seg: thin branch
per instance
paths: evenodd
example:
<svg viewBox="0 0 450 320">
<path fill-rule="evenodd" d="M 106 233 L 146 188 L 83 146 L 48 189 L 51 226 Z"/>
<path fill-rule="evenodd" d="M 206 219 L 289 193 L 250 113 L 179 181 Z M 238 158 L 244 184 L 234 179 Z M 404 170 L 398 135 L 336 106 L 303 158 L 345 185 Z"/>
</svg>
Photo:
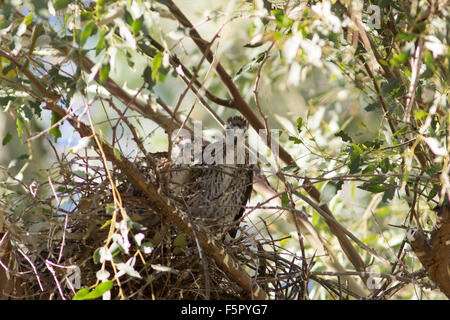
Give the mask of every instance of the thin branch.
<svg viewBox="0 0 450 320">
<path fill-rule="evenodd" d="M 411 119 L 412 109 L 415 99 L 415 95 L 417 83 L 419 79 L 419 74 L 422 62 L 422 59 L 424 42 L 423 38 L 419 38 L 418 41 L 413 60 L 411 74 L 410 84 L 407 97 L 406 108 L 404 116 L 403 121 L 410 124 Z"/>
<path fill-rule="evenodd" d="M 201 92 L 205 94 L 206 98 L 215 103 L 222 106 L 230 108 L 234 108 L 232 100 L 220 98 L 211 93 L 209 90 L 203 88 L 203 85 L 199 81 L 184 64 L 180 61 L 176 55 L 169 55 L 169 62 L 175 71 L 180 65 L 183 72 L 186 77 L 180 77 L 187 83 L 191 80 L 195 86 L 191 89 L 197 94 L 201 93 L 197 90 L 201 89 Z M 151 45 L 155 47 L 159 52 L 166 52 L 163 46 L 153 38 L 149 35 L 147 35 L 147 39 L 150 41 Z M 138 43 L 138 45 L 147 55 L 152 56 L 143 46 Z"/>
</svg>

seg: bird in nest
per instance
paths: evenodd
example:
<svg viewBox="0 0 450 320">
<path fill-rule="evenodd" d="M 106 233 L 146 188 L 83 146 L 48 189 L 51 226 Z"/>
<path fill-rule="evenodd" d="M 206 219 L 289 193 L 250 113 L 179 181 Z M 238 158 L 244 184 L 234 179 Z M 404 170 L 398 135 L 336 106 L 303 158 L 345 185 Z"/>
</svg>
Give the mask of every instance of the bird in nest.
<svg viewBox="0 0 450 320">
<path fill-rule="evenodd" d="M 228 232 L 230 236 L 234 238 L 236 234 L 238 221 L 243 215 L 246 204 L 250 198 L 252 190 L 254 165 L 250 164 L 248 143 L 246 134 L 248 127 L 247 121 L 243 117 L 234 116 L 227 119 L 225 127 L 225 137 L 202 147 L 202 153 L 201 162 L 194 164 L 175 164 L 167 159 L 167 152 L 161 152 L 153 154 L 157 162 L 160 179 L 161 188 L 178 208 L 190 215 L 196 223 L 200 223 L 215 234 L 222 234 Z M 142 172 L 148 172 L 148 166 L 144 165 L 147 169 L 140 168 Z"/>
</svg>

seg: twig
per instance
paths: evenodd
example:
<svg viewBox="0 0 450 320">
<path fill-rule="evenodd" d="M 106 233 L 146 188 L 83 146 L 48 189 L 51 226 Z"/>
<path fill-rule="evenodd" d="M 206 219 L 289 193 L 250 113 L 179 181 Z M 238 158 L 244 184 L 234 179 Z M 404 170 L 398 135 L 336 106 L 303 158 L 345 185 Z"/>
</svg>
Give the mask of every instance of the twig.
<svg viewBox="0 0 450 320">
<path fill-rule="evenodd" d="M 340 224 L 334 217 L 330 215 L 326 212 L 310 199 L 299 192 L 293 190 L 293 194 L 294 194 L 306 202 L 312 207 L 327 221 L 347 235 L 351 239 L 361 248 L 367 251 L 376 257 L 385 262 L 390 262 L 380 255 L 374 250 L 370 248 L 363 243 L 355 236 L 349 231 Z"/>
<path fill-rule="evenodd" d="M 422 62 L 422 57 L 424 41 L 423 38 L 419 37 L 413 60 L 411 73 L 410 84 L 407 99 L 405 113 L 403 118 L 403 122 L 410 123 L 413 104 L 414 102 L 417 83 L 419 79 L 419 74 Z"/>
<path fill-rule="evenodd" d="M 53 263 L 49 260 L 46 260 L 45 262 L 46 266 L 51 273 L 57 286 L 58 290 L 60 295 L 63 300 L 67 300 L 66 299 L 64 295 L 58 279 L 56 275 L 55 271 L 52 266 L 52 265 L 57 266 L 57 265 Z"/>
<path fill-rule="evenodd" d="M 28 262 L 31 266 L 35 274 L 41 291 L 44 291 L 43 287 L 40 280 L 38 273 L 34 264 L 33 263 L 23 251 L 19 248 L 18 249 L 19 253 L 23 254 L 22 255 Z"/>
</svg>

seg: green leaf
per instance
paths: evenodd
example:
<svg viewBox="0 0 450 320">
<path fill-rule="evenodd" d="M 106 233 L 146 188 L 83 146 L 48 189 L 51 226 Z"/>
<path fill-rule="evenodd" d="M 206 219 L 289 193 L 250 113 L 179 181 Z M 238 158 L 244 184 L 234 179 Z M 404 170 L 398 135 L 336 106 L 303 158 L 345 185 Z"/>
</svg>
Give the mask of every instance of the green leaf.
<svg viewBox="0 0 450 320">
<path fill-rule="evenodd" d="M 53 135 L 55 138 L 55 143 L 62 135 L 60 130 L 60 126 L 58 125 L 49 130 L 49 134 Z M 52 110 L 51 126 L 55 125 L 58 121 L 62 119 L 62 116 L 57 113 L 53 111 Z"/>
<path fill-rule="evenodd" d="M 419 120 L 428 115 L 428 113 L 422 109 L 420 109 L 416 111 L 415 110 L 414 117 L 417 120 Z"/>
<path fill-rule="evenodd" d="M 32 22 L 33 18 L 34 17 L 32 13 L 29 14 L 24 18 L 24 22 L 27 26 L 28 25 Z"/>
<path fill-rule="evenodd" d="M 384 158 L 380 164 L 380 167 L 383 173 L 387 173 L 389 170 L 390 169 L 390 165 L 389 158 Z"/>
<path fill-rule="evenodd" d="M 134 20 L 132 23 L 132 31 L 135 36 L 138 35 L 138 34 L 141 29 L 143 21 L 143 17 L 142 17 L 137 20 Z"/>
<path fill-rule="evenodd" d="M 392 91 L 393 97 L 397 97 L 395 98 L 401 97 L 406 94 L 406 89 L 405 85 L 401 85 L 400 87 L 395 89 Z"/>
<path fill-rule="evenodd" d="M 158 71 L 161 65 L 162 61 L 162 57 L 163 57 L 161 52 L 158 52 L 154 57 L 152 63 L 152 80 L 154 81 L 158 73 Z"/>
<path fill-rule="evenodd" d="M 341 137 L 341 139 L 345 142 L 352 142 L 352 141 L 351 137 L 342 130 L 339 131 L 339 132 L 334 135 L 337 137 Z"/>
<path fill-rule="evenodd" d="M 356 144 L 353 143 L 352 146 L 353 146 L 353 150 L 359 154 L 363 153 L 363 152 L 360 146 Z"/>
<path fill-rule="evenodd" d="M 430 200 L 434 198 L 440 191 L 440 187 L 437 185 L 435 185 L 429 192 L 427 196 L 428 200 Z"/>
<path fill-rule="evenodd" d="M 438 67 L 436 62 L 432 55 L 429 51 L 426 51 L 425 54 L 424 59 L 426 66 L 427 67 L 425 71 L 421 76 L 427 79 L 433 76 L 435 73 L 436 68 Z"/>
<path fill-rule="evenodd" d="M 238 79 L 240 76 L 242 74 L 250 70 L 252 70 L 252 68 L 255 68 L 257 64 L 263 61 L 265 57 L 265 52 L 263 52 L 259 54 L 250 61 L 243 65 L 237 72 L 234 78 L 232 79 L 234 80 Z"/>
<path fill-rule="evenodd" d="M 386 191 L 387 189 L 385 185 L 369 183 L 365 183 L 362 185 L 357 187 L 360 189 L 371 192 L 372 193 L 378 193 Z"/>
<path fill-rule="evenodd" d="M 289 141 L 293 141 L 295 145 L 296 144 L 301 144 L 302 142 L 301 140 L 293 136 L 289 136 Z"/>
<path fill-rule="evenodd" d="M 289 201 L 289 199 L 287 194 L 286 192 L 282 194 L 281 197 L 281 201 L 282 199 L 281 203 L 282 207 L 286 207 L 288 205 Z"/>
<path fill-rule="evenodd" d="M 383 81 L 381 84 L 381 89 L 383 93 L 388 94 L 392 92 L 395 89 L 399 87 L 400 81 L 398 78 L 390 78 L 386 81 Z"/>
<path fill-rule="evenodd" d="M 18 111 L 18 115 L 23 121 L 28 123 L 29 121 L 33 119 L 34 115 L 34 114 L 33 110 L 29 107 L 29 105 L 25 103 L 21 103 L 18 108 L 17 111 Z"/>
<path fill-rule="evenodd" d="M 109 220 L 105 222 L 99 229 L 100 230 L 102 230 L 110 226 L 111 224 L 111 220 Z"/>
<path fill-rule="evenodd" d="M 400 134 L 405 132 L 406 130 L 407 132 L 408 126 L 404 126 L 401 128 L 392 135 L 392 137 L 394 137 Z"/>
<path fill-rule="evenodd" d="M 426 171 L 426 173 L 430 175 L 430 176 L 438 174 L 440 174 L 442 170 L 442 168 L 441 166 L 436 164 L 432 164 Z"/>
<path fill-rule="evenodd" d="M 426 27 L 426 25 L 424 21 L 421 21 L 419 22 L 415 24 L 414 24 L 413 28 L 414 30 L 415 28 L 414 33 L 417 33 L 418 30 L 420 34 L 421 33 L 425 31 Z"/>
<path fill-rule="evenodd" d="M 394 57 L 390 59 L 390 61 L 391 65 L 396 66 L 400 65 L 406 62 L 408 57 L 408 54 L 405 52 L 403 52 L 403 53 L 395 55 L 394 56 Z"/>
<path fill-rule="evenodd" d="M 102 30 L 99 35 L 97 44 L 96 49 L 96 55 L 97 55 L 104 49 L 105 45 L 105 40 L 104 36 L 106 32 L 105 30 Z"/>
<path fill-rule="evenodd" d="M 109 64 L 105 64 L 101 67 L 99 75 L 99 80 L 100 84 L 103 84 L 108 78 L 110 70 L 110 68 Z"/>
<path fill-rule="evenodd" d="M 105 209 L 106 213 L 108 216 L 113 214 L 116 209 L 114 205 L 114 204 L 109 203 L 109 204 L 106 205 Z"/>
<path fill-rule="evenodd" d="M 101 297 L 103 294 L 112 289 L 113 285 L 113 284 L 112 280 L 108 280 L 104 282 L 102 282 L 95 288 L 91 291 L 87 288 L 80 289 L 74 297 L 73 300 L 86 300 L 95 299 Z"/>
<path fill-rule="evenodd" d="M 374 173 L 376 168 L 375 164 L 371 163 L 369 164 L 368 164 L 366 168 L 363 170 L 362 171 L 363 174 L 370 174 Z"/>
<path fill-rule="evenodd" d="M 297 120 L 297 127 L 299 134 L 301 131 L 303 123 L 303 120 L 300 116 Z"/>
<path fill-rule="evenodd" d="M 388 186 L 385 191 L 382 198 L 382 201 L 385 202 L 392 200 L 395 194 L 395 187 L 391 186 Z"/>
<path fill-rule="evenodd" d="M 55 0 L 54 4 L 54 8 L 57 10 L 61 10 L 66 8 L 69 4 L 72 1 L 70 0 Z"/>
<path fill-rule="evenodd" d="M 171 3 L 169 1 L 165 0 L 156 0 L 156 2 L 158 2 L 169 7 L 171 6 Z"/>
<path fill-rule="evenodd" d="M 86 296 L 86 299 L 94 299 L 102 296 L 103 294 L 112 289 L 113 285 L 113 281 L 112 280 L 108 280 L 106 281 L 101 283 L 92 291 Z"/>
<path fill-rule="evenodd" d="M 72 300 L 83 300 L 85 296 L 89 293 L 89 288 L 83 288 L 79 290 L 78 291 L 75 296 L 74 296 Z"/>
<path fill-rule="evenodd" d="M 360 147 L 354 144 L 353 145 L 353 150 L 350 154 L 350 162 L 348 166 L 350 170 L 350 174 L 353 174 L 358 172 L 359 170 L 359 168 L 362 163 L 361 159 L 361 155 L 362 151 Z"/>
<path fill-rule="evenodd" d="M 362 144 L 364 145 L 368 148 L 379 149 L 380 147 L 383 143 L 383 141 L 376 139 L 372 141 L 366 141 Z"/>
<path fill-rule="evenodd" d="M 387 66 L 389 65 L 387 61 L 383 59 L 379 59 L 378 62 L 380 65 Z"/>
<path fill-rule="evenodd" d="M 397 33 L 396 40 L 399 41 L 409 41 L 416 40 L 414 39 L 418 36 L 416 34 L 412 33 L 399 33 L 398 35 Z"/>
<path fill-rule="evenodd" d="M 187 243 L 186 236 L 184 233 L 179 233 L 173 241 L 173 247 L 174 245 L 173 253 L 176 254 L 180 254 L 184 252 L 187 247 Z"/>
<path fill-rule="evenodd" d="M 379 102 L 374 102 L 376 103 L 372 103 L 368 105 L 364 108 L 367 112 L 374 111 L 381 109 L 381 103 Z"/>
<path fill-rule="evenodd" d="M 90 12 L 88 12 L 84 11 L 80 13 L 80 18 L 82 22 L 83 22 L 93 19 L 93 14 Z"/>
<path fill-rule="evenodd" d="M 18 135 L 21 140 L 22 144 L 23 142 L 23 122 L 18 118 L 20 117 L 18 117 L 16 122 L 17 126 Z"/>
<path fill-rule="evenodd" d="M 349 165 L 350 173 L 351 174 L 357 173 L 359 170 L 359 169 L 361 162 L 361 158 L 359 154 L 354 154 L 352 153 L 350 157 L 350 161 L 351 160 Z"/>
<path fill-rule="evenodd" d="M 253 59 L 256 63 L 259 63 L 263 61 L 266 56 L 266 52 L 261 52 L 263 53 L 258 54 L 258 56 Z"/>
<path fill-rule="evenodd" d="M 91 22 L 88 22 L 81 33 L 80 38 L 80 47 L 83 47 L 85 44 L 87 40 L 93 33 L 93 32 L 96 28 L 95 22 L 93 21 L 89 21 Z"/>
<path fill-rule="evenodd" d="M 186 248 L 187 245 L 186 236 L 184 233 L 180 233 L 180 234 L 176 236 L 176 237 L 173 241 L 173 245 L 179 247 Z"/>
<path fill-rule="evenodd" d="M 291 164 L 289 165 L 288 165 L 282 168 L 281 170 L 284 172 L 289 172 L 299 169 L 297 165 L 298 164 Z"/>
<path fill-rule="evenodd" d="M 324 186 L 321 191 L 320 197 L 320 201 L 319 205 L 327 204 L 337 193 L 342 187 L 343 183 L 343 181 L 336 182 L 334 181 L 328 181 Z"/>
<path fill-rule="evenodd" d="M 115 148 L 114 149 L 114 153 L 115 157 L 119 160 L 121 159 L 121 154 L 119 150 Z"/>
<path fill-rule="evenodd" d="M 41 118 L 42 109 L 41 108 L 41 102 L 39 101 L 28 101 L 29 108 L 33 111 L 32 112 L 40 118 Z"/>
<path fill-rule="evenodd" d="M 3 137 L 2 144 L 3 146 L 7 145 L 12 139 L 12 135 L 8 132 L 4 138 Z"/>
<path fill-rule="evenodd" d="M 243 46 L 246 48 L 256 48 L 261 46 L 265 44 L 265 42 L 261 41 L 262 42 L 258 42 L 254 44 L 251 44 L 249 43 Z"/>
<path fill-rule="evenodd" d="M 279 28 L 287 28 L 289 29 L 292 25 L 293 21 L 291 19 L 284 15 L 282 10 L 277 9 L 275 10 L 271 10 L 271 15 L 275 16 L 276 19 L 275 22 Z"/>
<path fill-rule="evenodd" d="M 146 87 L 151 90 L 155 86 L 156 82 L 154 81 L 152 77 L 153 73 L 152 71 L 152 67 L 148 65 L 144 70 L 142 76 L 144 79 L 147 85 Z"/>
<path fill-rule="evenodd" d="M 98 264 L 100 261 L 100 249 L 102 248 L 98 248 L 94 251 L 93 256 L 93 260 L 94 264 Z"/>
</svg>

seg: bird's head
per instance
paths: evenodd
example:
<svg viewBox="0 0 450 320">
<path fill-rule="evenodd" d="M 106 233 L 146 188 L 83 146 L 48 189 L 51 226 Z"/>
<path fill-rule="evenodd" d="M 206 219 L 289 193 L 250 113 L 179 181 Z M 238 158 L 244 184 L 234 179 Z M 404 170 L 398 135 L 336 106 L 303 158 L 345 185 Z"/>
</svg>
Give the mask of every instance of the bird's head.
<svg viewBox="0 0 450 320">
<path fill-rule="evenodd" d="M 229 118 L 228 117 L 225 127 L 226 143 L 225 149 L 227 152 L 225 163 L 230 164 L 245 164 L 247 156 L 246 148 L 247 140 L 247 132 L 248 126 L 247 122 L 243 117 L 239 116 L 234 116 Z M 229 150 L 234 150 L 230 155 L 228 152 Z"/>
<path fill-rule="evenodd" d="M 236 138 L 245 138 L 247 134 L 248 124 L 245 118 L 244 118 L 240 116 L 232 116 L 234 117 L 229 117 L 226 122 L 225 129 L 226 136 L 230 138 L 234 136 L 234 144 L 238 143 Z"/>
<path fill-rule="evenodd" d="M 240 116 L 232 116 L 234 117 L 230 117 L 227 119 L 225 129 L 228 130 L 238 130 L 236 129 L 246 130 L 248 126 L 247 120 Z"/>
</svg>

